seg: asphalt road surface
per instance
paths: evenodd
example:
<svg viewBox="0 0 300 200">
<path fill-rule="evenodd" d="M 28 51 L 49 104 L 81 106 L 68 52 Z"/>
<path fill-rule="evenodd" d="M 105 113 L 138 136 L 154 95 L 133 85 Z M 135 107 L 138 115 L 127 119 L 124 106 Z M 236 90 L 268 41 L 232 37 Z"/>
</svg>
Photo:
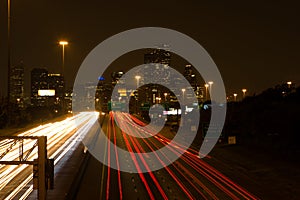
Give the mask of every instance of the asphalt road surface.
<svg viewBox="0 0 300 200">
<path fill-rule="evenodd" d="M 179 143 L 172 144 L 170 138 L 161 133 L 153 134 L 152 129 L 141 130 L 139 126 L 146 126 L 143 122 L 133 116 L 126 113 L 116 112 L 112 112 L 105 117 L 102 123 L 102 129 L 111 143 L 107 143 L 98 149 L 103 152 L 108 164 L 113 162 L 117 163 L 116 169 L 108 167 L 100 162 L 91 155 L 84 171 L 84 175 L 80 181 L 80 185 L 76 191 L 76 199 L 80 200 L 83 199 L 259 199 L 245 189 L 222 174 L 206 162 L 199 158 L 198 152 L 189 147 L 180 158 L 171 164 L 159 170 L 142 173 L 142 169 L 150 169 L 152 164 L 156 163 L 148 159 L 141 154 L 146 152 L 154 151 L 168 145 L 169 150 L 178 154 L 185 146 Z M 92 134 L 89 134 L 89 141 L 96 141 L 101 139 L 100 132 L 100 127 L 96 128 L 91 128 Z M 115 145 L 129 152 L 135 152 L 140 154 L 132 154 L 124 158 L 115 147 Z M 157 154 L 156 161 L 162 162 L 168 159 L 168 155 L 161 154 Z M 132 172 L 124 172 L 120 170 L 120 165 L 127 165 L 132 168 Z M 148 134 L 152 137 L 142 137 L 142 134 Z M 120 127 L 125 127 L 126 130 L 121 130 Z M 169 134 L 175 134 L 170 132 Z"/>
</svg>

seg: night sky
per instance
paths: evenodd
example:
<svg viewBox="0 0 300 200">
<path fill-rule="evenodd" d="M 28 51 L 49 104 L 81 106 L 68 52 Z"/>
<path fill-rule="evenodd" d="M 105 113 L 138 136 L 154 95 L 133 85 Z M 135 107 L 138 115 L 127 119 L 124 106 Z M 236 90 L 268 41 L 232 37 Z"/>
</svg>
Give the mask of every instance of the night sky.
<svg viewBox="0 0 300 200">
<path fill-rule="evenodd" d="M 25 67 L 26 94 L 29 94 L 28 86 L 30 81 L 29 74 L 31 69 L 35 67 L 46 67 L 51 72 L 60 72 L 61 60 L 61 48 L 58 44 L 58 40 L 65 39 L 70 42 L 66 49 L 65 61 L 67 86 L 71 86 L 77 71 L 86 55 L 99 43 L 109 37 L 120 32 L 133 28 L 151 26 L 170 28 L 186 34 L 199 42 L 209 53 L 217 65 L 222 75 L 228 94 L 246 87 L 250 94 L 258 93 L 267 88 L 289 80 L 300 84 L 300 67 L 299 63 L 300 47 L 300 7 L 297 1 L 281 1 L 281 3 L 271 1 L 259 2 L 248 1 L 248 3 L 236 1 L 223 2 L 219 1 L 182 1 L 178 4 L 173 1 L 121 1 L 111 1 L 91 0 L 87 1 L 71 0 L 32 0 L 20 1 L 12 0 L 12 66 L 22 61 Z M 7 5 L 5 0 L 0 3 L 0 54 L 1 80 L 0 96 L 6 95 L 7 70 Z M 135 62 L 143 62 L 143 57 L 140 55 L 135 58 L 129 58 L 117 63 L 120 69 L 126 69 Z"/>
</svg>

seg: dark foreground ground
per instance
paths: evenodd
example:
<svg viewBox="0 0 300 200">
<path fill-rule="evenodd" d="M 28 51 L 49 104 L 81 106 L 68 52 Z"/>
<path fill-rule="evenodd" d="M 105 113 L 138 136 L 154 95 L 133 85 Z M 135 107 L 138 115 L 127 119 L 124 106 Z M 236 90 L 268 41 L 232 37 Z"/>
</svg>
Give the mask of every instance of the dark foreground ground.
<svg viewBox="0 0 300 200">
<path fill-rule="evenodd" d="M 226 145 L 217 145 L 209 155 L 213 157 L 209 159 L 205 158 L 206 161 L 225 175 L 231 178 L 231 179 L 262 199 L 300 199 L 300 164 L 296 161 L 291 161 L 284 157 L 249 146 L 234 145 L 230 146 Z"/>
<path fill-rule="evenodd" d="M 217 145 L 210 154 L 210 158 L 204 158 L 209 164 L 238 184 L 259 198 L 265 200 L 279 200 L 284 199 L 295 200 L 300 198 L 300 190 L 299 186 L 300 180 L 300 167 L 299 163 L 292 162 L 288 161 L 281 157 L 277 157 L 268 153 L 263 152 L 259 152 L 259 150 L 254 150 L 248 147 L 237 145 L 233 146 L 223 145 Z M 95 174 L 85 174 L 85 178 L 88 182 L 83 181 L 78 192 L 77 190 L 76 199 L 84 199 L 87 197 L 94 199 L 94 194 L 99 193 L 100 185 L 100 181 L 95 178 Z M 95 163 L 89 165 L 89 167 L 101 165 L 95 161 Z M 88 189 L 81 186 L 83 185 L 89 185 Z M 96 170 L 87 169 L 87 171 L 92 172 Z"/>
<path fill-rule="evenodd" d="M 217 144 L 207 158 L 204 158 L 204 160 L 223 174 L 231 179 L 236 183 L 243 187 L 250 192 L 261 199 L 292 199 L 300 199 L 300 164 L 299 159 L 290 159 L 290 157 L 285 157 L 276 153 L 245 144 L 230 145 L 222 144 Z M 87 182 L 83 181 L 83 185 L 93 185 L 93 190 L 89 186 L 88 191 L 92 193 L 99 193 L 100 183 L 98 180 L 91 178 L 96 176 L 86 174 Z M 84 199 L 90 194 L 84 188 L 80 188 L 76 196 L 76 199 Z M 90 165 L 90 167 L 99 165 L 99 163 L 94 163 L 94 165 Z M 86 170 L 90 172 L 95 170 Z"/>
</svg>

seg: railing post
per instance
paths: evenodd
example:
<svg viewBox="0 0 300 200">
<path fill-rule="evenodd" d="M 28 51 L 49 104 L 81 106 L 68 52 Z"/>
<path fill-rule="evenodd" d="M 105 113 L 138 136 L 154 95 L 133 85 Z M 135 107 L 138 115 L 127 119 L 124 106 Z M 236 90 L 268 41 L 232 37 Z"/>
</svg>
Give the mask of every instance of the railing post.
<svg viewBox="0 0 300 200">
<path fill-rule="evenodd" d="M 47 189 L 46 188 L 46 170 L 47 152 L 47 138 L 46 136 L 42 136 L 38 138 L 38 199 L 41 200 L 45 200 L 46 198 Z"/>
</svg>

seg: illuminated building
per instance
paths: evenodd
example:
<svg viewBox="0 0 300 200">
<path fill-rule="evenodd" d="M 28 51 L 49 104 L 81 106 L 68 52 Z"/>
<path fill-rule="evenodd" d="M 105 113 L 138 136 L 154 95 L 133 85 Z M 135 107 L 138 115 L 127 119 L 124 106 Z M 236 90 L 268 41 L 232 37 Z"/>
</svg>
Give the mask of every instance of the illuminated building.
<svg viewBox="0 0 300 200">
<path fill-rule="evenodd" d="M 46 69 L 42 68 L 36 68 L 31 71 L 31 104 L 34 106 L 54 106 L 54 105 L 58 106 L 62 108 L 63 106 L 64 99 L 65 93 L 65 88 L 64 77 L 60 74 L 50 74 Z"/>
<path fill-rule="evenodd" d="M 24 67 L 22 63 L 16 66 L 11 69 L 10 78 L 10 102 L 16 105 L 20 108 L 23 108 L 24 106 Z"/>
</svg>

